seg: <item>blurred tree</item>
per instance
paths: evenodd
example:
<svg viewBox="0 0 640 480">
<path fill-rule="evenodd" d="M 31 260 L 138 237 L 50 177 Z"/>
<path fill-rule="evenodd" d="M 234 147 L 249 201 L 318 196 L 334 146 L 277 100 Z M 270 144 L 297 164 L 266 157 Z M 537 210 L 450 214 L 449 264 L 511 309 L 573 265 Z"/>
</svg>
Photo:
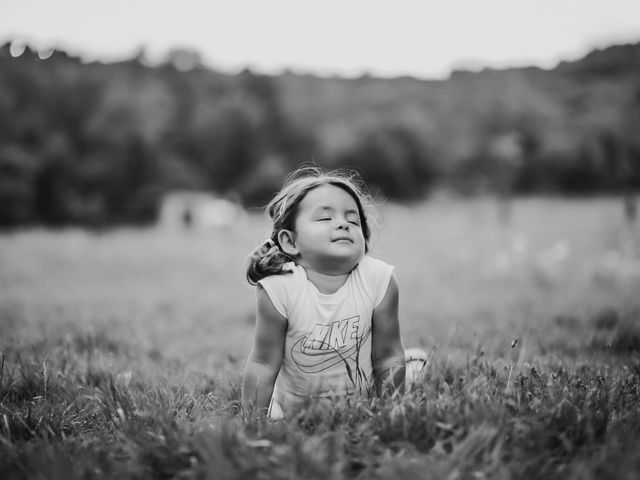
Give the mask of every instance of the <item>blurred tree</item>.
<svg viewBox="0 0 640 480">
<path fill-rule="evenodd" d="M 11 145 L 2 145 L 0 149 L 0 227 L 14 226 L 34 221 L 35 215 L 34 206 L 35 200 L 34 183 L 33 181 L 36 169 L 36 160 L 19 146 Z"/>
<path fill-rule="evenodd" d="M 337 163 L 341 167 L 355 167 L 360 173 L 372 192 L 390 196 L 394 198 L 405 200 L 417 199 L 426 194 L 434 178 L 434 169 L 433 160 L 426 146 L 418 139 L 417 135 L 404 126 L 396 125 L 383 125 L 363 132 L 353 147 L 342 154 Z"/>
<path fill-rule="evenodd" d="M 35 204 L 39 219 L 47 225 L 57 226 L 70 223 L 80 222 L 84 219 L 82 199 L 79 192 L 74 159 L 70 155 L 69 144 L 65 137 L 57 136 L 52 138 L 50 144 L 46 146 L 42 156 L 40 165 L 37 172 L 34 185 L 36 194 Z"/>
<path fill-rule="evenodd" d="M 620 135 L 625 143 L 622 165 L 619 170 L 620 185 L 622 193 L 625 215 L 625 217 L 630 224 L 635 223 L 637 219 L 637 194 L 640 189 L 640 136 L 639 132 L 640 120 L 640 81 L 639 77 L 635 77 L 635 84 L 631 90 L 630 95 L 622 114 L 622 124 L 620 130 Z M 640 64 L 640 53 L 636 53 L 636 59 L 638 64 Z"/>
<path fill-rule="evenodd" d="M 166 64 L 171 66 L 181 72 L 187 72 L 197 68 L 202 68 L 203 64 L 201 56 L 196 50 L 189 48 L 176 48 L 169 49 L 166 59 Z"/>
<path fill-rule="evenodd" d="M 288 72 L 275 78 L 246 70 L 234 76 L 205 69 L 197 52 L 175 48 L 160 67 L 149 67 L 143 51 L 130 60 L 113 64 L 85 63 L 57 49 L 49 58 L 41 58 L 28 48 L 14 59 L 7 43 L 0 50 L 0 197 L 3 201 L 0 223 L 75 223 L 96 224 L 151 220 L 161 194 L 175 188 L 214 190 L 224 195 L 240 195 L 245 202 L 263 202 L 280 184 L 285 174 L 302 163 L 314 162 L 329 167 L 356 167 L 376 191 L 399 200 L 421 198 L 435 182 L 446 182 L 468 191 L 487 189 L 505 196 L 507 192 L 621 193 L 630 219 L 635 215 L 635 193 L 640 187 L 640 44 L 607 48 L 549 71 L 533 68 L 456 72 L 447 81 L 423 81 L 410 78 L 380 79 L 369 75 L 356 79 L 315 77 Z"/>
</svg>

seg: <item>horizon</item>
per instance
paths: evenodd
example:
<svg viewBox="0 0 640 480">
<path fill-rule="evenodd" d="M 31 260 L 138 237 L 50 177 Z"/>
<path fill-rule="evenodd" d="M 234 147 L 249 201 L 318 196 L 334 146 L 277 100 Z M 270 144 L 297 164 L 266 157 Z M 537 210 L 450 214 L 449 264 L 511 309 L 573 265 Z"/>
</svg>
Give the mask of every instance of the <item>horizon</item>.
<svg viewBox="0 0 640 480">
<path fill-rule="evenodd" d="M 289 74 L 296 76 L 309 76 L 322 79 L 343 79 L 348 80 L 368 77 L 373 79 L 388 80 L 407 78 L 419 81 L 443 81 L 448 79 L 456 72 L 480 73 L 491 70 L 496 72 L 532 68 L 550 72 L 562 64 L 580 61 L 592 53 L 606 50 L 610 48 L 640 45 L 640 40 L 629 42 L 614 43 L 600 47 L 596 47 L 575 58 L 567 59 L 561 58 L 552 66 L 542 66 L 531 64 L 508 65 L 496 67 L 484 65 L 473 66 L 469 65 L 451 69 L 445 77 L 427 77 L 409 74 L 373 74 L 367 71 L 357 73 L 327 72 L 309 71 L 293 68 L 284 68 L 278 71 L 261 71 L 247 66 L 235 71 L 231 71 L 203 63 L 200 67 L 210 71 L 225 75 L 237 75 L 247 70 L 253 74 L 276 77 Z M 21 39 L 13 40 L 7 39 L 0 39 L 0 47 L 9 46 L 11 54 L 14 58 L 20 57 L 28 48 L 43 61 L 51 57 L 55 52 L 64 54 L 85 64 L 98 63 L 104 65 L 113 65 L 134 60 L 139 58 L 143 65 L 150 68 L 157 68 L 169 62 L 168 57 L 151 61 L 146 57 L 144 48 L 131 52 L 131 56 L 111 59 L 87 58 L 77 53 L 69 52 L 61 48 L 51 47 L 41 50 Z M 179 70 L 188 71 L 197 67 L 188 60 L 183 66 L 174 64 Z M 200 54 L 199 52 L 186 50 L 187 57 L 192 53 Z"/>
</svg>

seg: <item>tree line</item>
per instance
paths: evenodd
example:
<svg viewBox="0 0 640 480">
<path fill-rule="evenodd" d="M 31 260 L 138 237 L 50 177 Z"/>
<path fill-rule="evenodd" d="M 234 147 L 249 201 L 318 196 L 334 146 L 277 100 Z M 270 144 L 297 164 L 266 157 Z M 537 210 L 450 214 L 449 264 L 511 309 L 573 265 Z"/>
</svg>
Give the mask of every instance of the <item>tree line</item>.
<svg viewBox="0 0 640 480">
<path fill-rule="evenodd" d="M 275 77 L 247 71 L 232 75 L 202 67 L 195 52 L 173 51 L 162 65 L 148 66 L 142 54 L 121 63 L 85 63 L 58 50 L 44 60 L 29 48 L 14 58 L 8 43 L 0 48 L 0 226 L 69 224 L 100 225 L 154 221 L 163 194 L 175 190 L 207 190 L 232 198 L 246 205 L 262 205 L 280 186 L 285 175 L 299 165 L 312 163 L 329 168 L 345 167 L 357 170 L 375 195 L 402 201 L 421 199 L 437 186 L 468 194 L 487 191 L 505 194 L 551 192 L 567 194 L 621 193 L 640 188 L 640 44 L 619 46 L 593 52 L 577 62 L 560 64 L 553 70 L 526 68 L 498 71 L 454 72 L 448 80 L 429 81 L 406 77 L 393 79 L 320 77 L 287 72 Z"/>
</svg>

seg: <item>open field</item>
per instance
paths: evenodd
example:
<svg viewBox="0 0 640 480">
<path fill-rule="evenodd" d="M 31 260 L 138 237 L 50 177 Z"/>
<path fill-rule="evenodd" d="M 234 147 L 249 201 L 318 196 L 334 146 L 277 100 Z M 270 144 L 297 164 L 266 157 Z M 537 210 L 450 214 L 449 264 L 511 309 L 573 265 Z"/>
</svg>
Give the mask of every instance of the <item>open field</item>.
<svg viewBox="0 0 640 480">
<path fill-rule="evenodd" d="M 216 232 L 167 231 L 160 229 L 123 229 L 96 234 L 78 230 L 17 232 L 0 236 L 0 477 L 5 478 L 528 478 L 640 478 L 640 226 L 626 224 L 619 200 L 526 199 L 515 202 L 510 225 L 498 223 L 495 206 L 491 201 L 464 202 L 436 200 L 413 206 L 382 205 L 372 254 L 395 265 L 401 294 L 401 327 L 405 347 L 421 346 L 431 354 L 423 383 L 401 397 L 338 403 L 331 410 L 314 404 L 290 422 L 244 421 L 236 414 L 242 368 L 252 340 L 254 292 L 244 279 L 244 257 L 260 240 L 267 225 L 261 214 L 251 214 L 236 227 Z"/>
</svg>

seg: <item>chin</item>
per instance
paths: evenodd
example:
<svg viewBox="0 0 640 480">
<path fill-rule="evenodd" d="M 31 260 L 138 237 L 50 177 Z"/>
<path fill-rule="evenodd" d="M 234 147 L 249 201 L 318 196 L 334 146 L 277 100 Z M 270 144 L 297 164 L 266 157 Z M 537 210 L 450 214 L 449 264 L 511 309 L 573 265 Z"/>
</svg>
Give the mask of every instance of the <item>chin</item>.
<svg viewBox="0 0 640 480">
<path fill-rule="evenodd" d="M 351 256 L 332 256 L 330 257 L 325 257 L 316 264 L 319 270 L 324 270 L 328 272 L 334 272 L 331 274 L 337 275 L 348 274 L 355 268 L 362 257 L 355 258 Z"/>
<path fill-rule="evenodd" d="M 362 259 L 365 255 L 359 255 L 354 257 L 350 257 L 347 259 L 343 259 L 345 269 L 345 273 L 351 272 L 358 264 Z"/>
</svg>

